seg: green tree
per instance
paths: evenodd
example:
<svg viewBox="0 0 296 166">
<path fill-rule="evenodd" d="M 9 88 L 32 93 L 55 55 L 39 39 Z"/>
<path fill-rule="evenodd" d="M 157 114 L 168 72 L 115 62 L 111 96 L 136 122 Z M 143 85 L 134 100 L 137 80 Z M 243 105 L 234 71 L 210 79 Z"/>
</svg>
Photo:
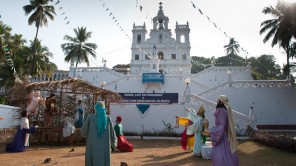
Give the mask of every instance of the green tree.
<svg viewBox="0 0 296 166">
<path fill-rule="evenodd" d="M 256 58 L 251 58 L 247 61 L 251 62 L 253 71 L 253 77 L 255 72 L 256 77 L 253 78 L 255 79 L 258 80 L 276 80 L 280 78 L 281 76 L 281 67 L 277 64 L 275 62 L 275 57 L 272 55 L 261 55 L 260 57 Z"/>
<path fill-rule="evenodd" d="M 267 32 L 266 36 L 264 37 L 263 42 L 265 43 L 272 38 L 271 45 L 272 47 L 277 44 L 285 50 L 287 59 L 287 65 L 289 65 L 289 60 L 292 55 L 291 52 L 291 39 L 296 36 L 296 26 L 295 22 L 296 18 L 296 3 L 289 4 L 282 1 L 278 1 L 278 3 L 275 7 L 269 6 L 271 7 L 265 7 L 262 12 L 265 14 L 269 14 L 273 16 L 274 18 L 275 19 L 270 19 L 265 21 L 261 23 L 261 27 L 260 33 L 261 35 L 266 32 Z M 288 66 L 288 75 L 290 74 L 290 70 Z"/>
<path fill-rule="evenodd" d="M 87 32 L 86 27 L 79 27 L 76 29 L 74 29 L 75 37 L 70 37 L 72 36 L 65 35 L 64 40 L 66 40 L 70 42 L 71 43 L 65 43 L 61 45 L 65 55 L 66 55 L 65 60 L 67 62 L 71 62 L 71 63 L 76 61 L 76 68 L 79 63 L 86 63 L 88 67 L 89 65 L 89 61 L 88 57 L 89 53 L 92 57 L 96 58 L 96 54 L 95 50 L 97 49 L 97 45 L 94 43 L 86 43 L 91 37 L 92 32 Z"/>
<path fill-rule="evenodd" d="M 210 58 L 206 58 L 202 57 L 192 56 L 191 58 L 191 62 L 192 66 L 191 71 L 192 74 L 197 73 L 211 66 L 211 60 Z"/>
<path fill-rule="evenodd" d="M 13 86 L 15 78 L 14 73 L 14 71 L 11 66 L 10 66 L 6 63 L 1 63 L 0 66 L 0 87 L 5 89 Z"/>
<path fill-rule="evenodd" d="M 0 22 L 0 62 L 1 60 L 4 61 L 5 59 L 5 50 L 4 50 L 8 45 L 9 40 L 10 42 L 11 36 L 11 30 L 12 30 L 9 26 L 5 25 L 1 20 Z"/>
<path fill-rule="evenodd" d="M 30 4 L 29 5 L 25 5 L 23 8 L 25 12 L 25 15 L 30 15 L 28 14 L 33 13 L 29 16 L 28 21 L 29 25 L 35 24 L 36 28 L 37 28 L 36 33 L 33 44 L 33 50 L 37 49 L 36 48 L 37 38 L 39 30 L 40 27 L 49 25 L 48 24 L 48 18 L 52 20 L 54 20 L 54 15 L 56 15 L 55 11 L 54 6 L 48 4 L 50 0 L 30 0 Z M 31 68 L 31 75 L 34 76 L 34 72 L 35 74 L 37 69 L 33 65 Z M 37 52 L 33 51 L 33 56 L 32 54 L 33 61 L 37 61 L 38 60 L 34 60 L 35 56 L 34 54 Z"/>
<path fill-rule="evenodd" d="M 240 47 L 240 46 L 237 41 L 234 40 L 234 38 L 230 38 L 230 40 L 228 44 L 224 46 L 225 50 L 228 56 L 229 55 L 238 55 Z"/>
<path fill-rule="evenodd" d="M 37 39 L 39 28 L 43 26 L 47 26 L 48 24 L 48 19 L 46 18 L 51 18 L 49 19 L 54 20 L 54 15 L 56 15 L 54 7 L 55 6 L 49 5 L 48 6 L 49 0 L 30 0 L 30 4 L 29 5 L 25 5 L 23 8 L 25 12 L 25 15 L 30 15 L 28 14 L 33 13 L 29 16 L 28 20 L 28 24 L 30 25 L 35 24 L 36 28 L 37 28 L 35 37 L 34 41 L 34 45 Z"/>
<path fill-rule="evenodd" d="M 31 42 L 31 46 L 29 47 L 24 47 L 24 49 L 20 52 L 24 55 L 23 57 L 25 61 L 25 62 L 24 66 L 26 70 L 25 70 L 24 74 L 28 75 L 32 74 L 33 78 L 35 76 L 42 76 L 43 74 L 47 74 L 45 75 L 50 76 L 52 72 L 52 71 L 57 69 L 56 65 L 49 61 L 49 58 L 53 56 L 53 55 L 46 46 L 42 46 L 40 41 L 37 39 L 34 45 L 34 42 L 30 41 Z M 34 54 L 32 53 L 35 52 Z"/>
<path fill-rule="evenodd" d="M 215 60 L 215 65 L 218 66 L 241 66 L 246 65 L 246 60 L 243 58 L 235 54 L 228 54 L 228 55 L 217 58 L 216 62 Z"/>
</svg>

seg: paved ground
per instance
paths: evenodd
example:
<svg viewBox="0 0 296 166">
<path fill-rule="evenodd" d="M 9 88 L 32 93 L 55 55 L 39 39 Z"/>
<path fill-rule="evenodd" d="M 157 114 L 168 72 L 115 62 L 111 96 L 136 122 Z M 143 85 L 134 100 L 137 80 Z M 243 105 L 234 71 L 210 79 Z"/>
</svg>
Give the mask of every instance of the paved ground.
<svg viewBox="0 0 296 166">
<path fill-rule="evenodd" d="M 181 148 L 178 140 L 128 140 L 134 144 L 134 151 L 125 153 L 117 152 L 113 152 L 111 155 L 111 166 L 120 166 L 120 162 L 124 162 L 131 166 L 191 166 L 195 165 L 202 166 L 211 166 L 211 160 L 205 160 L 200 157 L 199 158 L 191 155 L 193 154 L 189 152 L 184 152 Z M 18 153 L 6 153 L 4 150 L 6 145 L 2 143 L 0 145 L 0 165 L 7 166 L 14 166 L 18 165 L 27 166 L 42 166 L 47 165 L 66 166 L 84 166 L 84 157 L 85 145 L 75 146 L 31 146 L 26 152 Z M 286 166 L 295 165 L 296 161 L 296 154 L 286 152 L 260 145 L 251 141 L 240 141 L 238 153 L 239 156 L 240 166 L 278 166 L 282 165 Z M 51 162 L 44 164 L 44 162 L 47 158 L 51 158 Z M 74 148 L 73 152 L 70 151 Z"/>
</svg>

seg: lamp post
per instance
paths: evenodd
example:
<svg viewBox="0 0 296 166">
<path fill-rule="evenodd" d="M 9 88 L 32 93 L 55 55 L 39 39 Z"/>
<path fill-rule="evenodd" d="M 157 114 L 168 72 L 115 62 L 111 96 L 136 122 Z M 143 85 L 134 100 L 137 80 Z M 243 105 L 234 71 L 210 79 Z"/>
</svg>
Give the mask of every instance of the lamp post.
<svg viewBox="0 0 296 166">
<path fill-rule="evenodd" d="M 190 78 L 186 78 L 184 81 L 186 85 L 186 87 L 184 93 L 184 99 L 185 99 L 184 103 L 185 101 L 184 106 L 187 107 L 185 106 L 190 104 L 190 97 L 191 93 L 190 90 L 189 85 L 191 82 Z"/>
<path fill-rule="evenodd" d="M 230 68 L 228 71 L 227 69 L 228 81 L 230 81 L 232 80 L 232 72 Z"/>
<path fill-rule="evenodd" d="M 108 102 L 107 101 L 107 97 L 104 91 L 101 96 L 102 100 L 103 102 L 104 100 L 106 112 L 109 116 L 110 112 L 110 106 Z M 106 84 L 106 81 L 101 81 L 99 84 L 99 85 L 103 90 Z"/>
<path fill-rule="evenodd" d="M 103 89 L 105 88 L 103 87 L 107 84 L 106 83 L 105 81 L 101 81 L 99 84 L 99 86 Z"/>
<path fill-rule="evenodd" d="M 191 82 L 190 78 L 186 78 L 184 81 L 187 86 L 191 83 Z"/>
</svg>

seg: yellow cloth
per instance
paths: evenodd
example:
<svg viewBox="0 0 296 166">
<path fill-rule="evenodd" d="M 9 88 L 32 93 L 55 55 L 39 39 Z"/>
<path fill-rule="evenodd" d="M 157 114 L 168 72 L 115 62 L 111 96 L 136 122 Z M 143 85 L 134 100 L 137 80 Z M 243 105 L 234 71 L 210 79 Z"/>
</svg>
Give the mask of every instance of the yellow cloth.
<svg viewBox="0 0 296 166">
<path fill-rule="evenodd" d="M 194 148 L 194 136 L 191 137 L 187 136 L 187 145 L 190 150 L 193 150 Z"/>
<path fill-rule="evenodd" d="M 189 122 L 189 118 L 187 117 L 178 117 L 177 120 L 177 124 L 179 125 L 186 126 L 186 123 L 188 126 Z"/>
</svg>

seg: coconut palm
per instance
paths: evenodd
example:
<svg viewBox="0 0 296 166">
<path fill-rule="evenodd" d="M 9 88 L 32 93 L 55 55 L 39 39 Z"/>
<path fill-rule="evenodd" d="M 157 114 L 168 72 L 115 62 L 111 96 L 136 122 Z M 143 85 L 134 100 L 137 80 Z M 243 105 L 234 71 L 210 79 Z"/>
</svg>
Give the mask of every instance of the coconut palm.
<svg viewBox="0 0 296 166">
<path fill-rule="evenodd" d="M 28 20 L 29 25 L 35 24 L 36 28 L 37 28 L 36 33 L 33 44 L 34 47 L 33 48 L 35 51 L 36 48 L 37 38 L 39 30 L 39 28 L 43 26 L 47 26 L 48 22 L 48 21 L 47 17 L 52 20 L 54 20 L 55 11 L 54 6 L 50 5 L 48 5 L 49 1 L 53 1 L 51 0 L 30 0 L 30 4 L 29 5 L 25 5 L 23 8 L 25 12 L 25 15 L 32 13 L 29 17 Z M 31 75 L 35 76 L 34 75 L 34 72 L 35 74 L 37 70 L 32 66 L 31 70 Z M 33 53 L 33 59 L 31 60 L 36 61 L 38 60 L 34 60 L 34 56 L 35 52 L 34 50 Z"/>
<path fill-rule="evenodd" d="M 238 55 L 240 47 L 240 46 L 237 41 L 234 40 L 234 38 L 230 38 L 229 44 L 225 45 L 224 47 L 227 54 L 228 55 Z"/>
<path fill-rule="evenodd" d="M 263 42 L 265 43 L 272 38 L 271 45 L 272 47 L 277 44 L 285 50 L 287 58 L 287 65 L 289 65 L 289 59 L 291 56 L 291 39 L 296 36 L 296 26 L 295 22 L 296 18 L 296 3 L 289 4 L 278 0 L 278 4 L 274 7 L 270 6 L 271 7 L 265 7 L 262 12 L 265 14 L 269 14 L 273 16 L 274 18 L 275 19 L 270 19 L 265 21 L 261 23 L 261 27 L 260 33 L 261 35 L 266 32 L 267 32 L 266 36 L 264 37 Z M 290 74 L 289 69 L 288 70 L 288 74 Z"/>
<path fill-rule="evenodd" d="M 48 6 L 49 0 L 30 0 L 30 4 L 29 5 L 25 5 L 23 8 L 25 12 L 25 15 L 30 15 L 28 14 L 33 13 L 29 16 L 28 21 L 29 25 L 35 24 L 36 28 L 37 28 L 35 37 L 34 42 L 36 41 L 38 35 L 39 29 L 39 28 L 43 26 L 47 26 L 48 22 L 48 21 L 47 17 L 54 21 L 54 15 L 56 15 L 54 7 L 55 6 L 49 5 Z"/>
<path fill-rule="evenodd" d="M 3 49 L 7 48 L 8 45 L 7 45 L 10 40 L 11 36 L 11 30 L 12 30 L 9 26 L 5 25 L 1 20 L 0 22 L 0 60 L 4 60 L 5 58 L 5 50 Z"/>
<path fill-rule="evenodd" d="M 40 41 L 37 39 L 34 45 L 34 42 L 30 41 L 31 42 L 31 46 L 30 47 L 26 47 L 22 50 L 22 54 L 23 54 L 25 59 L 25 63 L 24 66 L 26 70 L 24 74 L 35 76 L 41 76 L 45 74 L 49 76 L 51 75 L 52 71 L 57 69 L 57 68 L 53 63 L 49 61 L 49 57 L 52 57 L 53 55 L 46 46 L 42 46 Z"/>
<path fill-rule="evenodd" d="M 11 66 L 10 66 L 6 63 L 1 63 L 0 66 L 0 87 L 5 89 L 6 88 L 12 87 L 14 83 L 15 78 L 14 73 L 14 71 Z"/>
<path fill-rule="evenodd" d="M 71 62 L 71 63 L 76 61 L 76 68 L 79 63 L 86 63 L 88 67 L 89 65 L 89 61 L 88 57 L 89 53 L 92 57 L 96 58 L 96 54 L 95 50 L 97 49 L 97 45 L 94 43 L 86 43 L 91 36 L 92 32 L 87 32 L 86 27 L 77 27 L 77 29 L 74 29 L 75 37 L 70 37 L 72 36 L 65 35 L 64 40 L 66 40 L 70 42 L 71 43 L 65 43 L 61 45 L 65 55 L 66 55 L 65 60 L 67 62 Z"/>
</svg>

